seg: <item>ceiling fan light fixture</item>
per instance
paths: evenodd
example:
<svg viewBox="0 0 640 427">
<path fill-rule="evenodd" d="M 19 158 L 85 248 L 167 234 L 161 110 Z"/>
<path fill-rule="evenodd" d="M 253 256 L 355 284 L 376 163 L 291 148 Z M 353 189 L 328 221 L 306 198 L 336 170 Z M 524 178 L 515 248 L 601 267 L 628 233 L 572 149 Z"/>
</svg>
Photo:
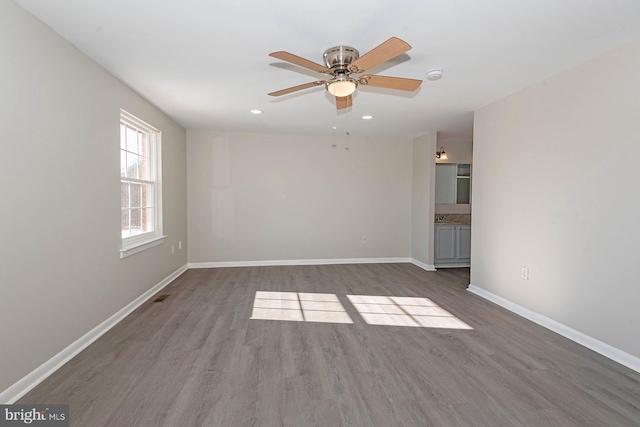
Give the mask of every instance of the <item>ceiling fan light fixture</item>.
<svg viewBox="0 0 640 427">
<path fill-rule="evenodd" d="M 353 79 L 349 77 L 337 77 L 336 79 L 332 79 L 326 84 L 326 88 L 328 92 L 332 95 L 336 97 L 345 97 L 350 95 L 354 93 L 357 87 L 357 82 Z"/>
</svg>

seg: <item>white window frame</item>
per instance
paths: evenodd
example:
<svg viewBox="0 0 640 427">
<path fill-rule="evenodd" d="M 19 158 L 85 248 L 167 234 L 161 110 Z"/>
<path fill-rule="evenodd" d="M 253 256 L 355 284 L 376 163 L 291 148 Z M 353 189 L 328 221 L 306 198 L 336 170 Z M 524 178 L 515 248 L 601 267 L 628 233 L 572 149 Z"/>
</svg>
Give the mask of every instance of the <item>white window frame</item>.
<svg viewBox="0 0 640 427">
<path fill-rule="evenodd" d="M 155 246 L 162 244 L 167 236 L 163 235 L 162 216 L 162 190 L 161 131 L 124 110 L 121 108 L 119 127 L 123 124 L 133 127 L 148 134 L 149 136 L 149 161 L 151 170 L 149 181 L 153 182 L 154 193 L 153 208 L 154 213 L 153 218 L 154 230 L 128 237 L 122 237 L 122 230 L 121 233 L 121 241 L 120 258 L 122 259 Z M 118 146 L 120 155 L 122 145 L 121 136 L 119 136 Z M 133 180 L 125 178 L 126 182 Z M 123 176 L 119 182 L 123 182 Z M 122 211 L 122 203 L 119 210 Z"/>
</svg>

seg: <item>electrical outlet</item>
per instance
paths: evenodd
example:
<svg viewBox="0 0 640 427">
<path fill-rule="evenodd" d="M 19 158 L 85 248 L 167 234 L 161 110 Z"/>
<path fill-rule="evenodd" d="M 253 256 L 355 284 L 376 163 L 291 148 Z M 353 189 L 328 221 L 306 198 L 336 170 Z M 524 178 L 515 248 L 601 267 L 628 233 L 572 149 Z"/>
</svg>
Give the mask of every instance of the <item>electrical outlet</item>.
<svg viewBox="0 0 640 427">
<path fill-rule="evenodd" d="M 175 245 L 172 245 L 171 248 L 171 254 L 175 254 Z"/>
<path fill-rule="evenodd" d="M 523 266 L 521 273 L 521 278 L 525 280 L 529 280 L 529 272 L 528 268 L 524 267 Z"/>
<path fill-rule="evenodd" d="M 362 243 L 365 244 L 367 243 L 367 237 L 364 237 L 363 235 L 362 239 Z"/>
<path fill-rule="evenodd" d="M 179 241 L 178 244 L 178 249 L 181 250 L 182 248 L 182 241 Z"/>
</svg>

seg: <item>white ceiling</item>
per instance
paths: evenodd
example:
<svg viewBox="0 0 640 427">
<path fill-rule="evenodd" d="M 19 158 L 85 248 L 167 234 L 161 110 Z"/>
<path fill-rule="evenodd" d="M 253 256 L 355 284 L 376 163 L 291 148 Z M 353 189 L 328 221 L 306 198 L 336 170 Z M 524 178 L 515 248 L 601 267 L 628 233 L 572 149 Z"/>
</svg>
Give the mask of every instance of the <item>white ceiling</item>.
<svg viewBox="0 0 640 427">
<path fill-rule="evenodd" d="M 186 128 L 331 136 L 333 126 L 359 136 L 412 137 L 437 129 L 442 140 L 470 140 L 474 110 L 640 36 L 640 0 L 355 0 L 344 2 L 269 0 L 18 0 L 17 2 Z M 362 55 L 393 35 L 406 40 L 414 49 L 376 68 L 371 73 L 424 80 L 422 87 L 413 93 L 375 88 L 358 88 L 352 108 L 337 114 L 333 100 L 321 86 L 277 98 L 266 96 L 269 92 L 316 80 L 323 76 L 267 56 L 270 52 L 284 50 L 321 64 L 324 50 L 342 44 L 355 47 Z M 426 81 L 427 70 L 440 67 L 445 72 L 442 81 Z M 249 113 L 251 108 L 265 111 L 260 117 Z M 373 114 L 374 120 L 361 120 L 363 114 Z"/>
</svg>

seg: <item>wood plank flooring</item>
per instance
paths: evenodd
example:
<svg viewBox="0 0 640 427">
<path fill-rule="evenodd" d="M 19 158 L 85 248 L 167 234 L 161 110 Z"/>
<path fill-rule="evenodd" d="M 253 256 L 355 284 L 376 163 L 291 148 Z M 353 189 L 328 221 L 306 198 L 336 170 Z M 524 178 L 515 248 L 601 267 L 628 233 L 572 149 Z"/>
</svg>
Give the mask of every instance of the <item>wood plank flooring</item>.
<svg viewBox="0 0 640 427">
<path fill-rule="evenodd" d="M 640 426 L 640 374 L 633 371 L 467 292 L 469 269 L 454 269 L 426 272 L 410 264 L 373 264 L 363 265 L 295 266 L 188 270 L 160 293 L 171 295 L 161 303 L 148 302 L 21 399 L 19 403 L 69 403 L 71 426 L 386 426 Z M 367 323 L 346 295 L 410 297 L 426 298 L 473 329 L 458 329 L 376 325 Z M 256 291 L 335 294 L 353 322 L 353 324 L 251 319 Z"/>
</svg>

